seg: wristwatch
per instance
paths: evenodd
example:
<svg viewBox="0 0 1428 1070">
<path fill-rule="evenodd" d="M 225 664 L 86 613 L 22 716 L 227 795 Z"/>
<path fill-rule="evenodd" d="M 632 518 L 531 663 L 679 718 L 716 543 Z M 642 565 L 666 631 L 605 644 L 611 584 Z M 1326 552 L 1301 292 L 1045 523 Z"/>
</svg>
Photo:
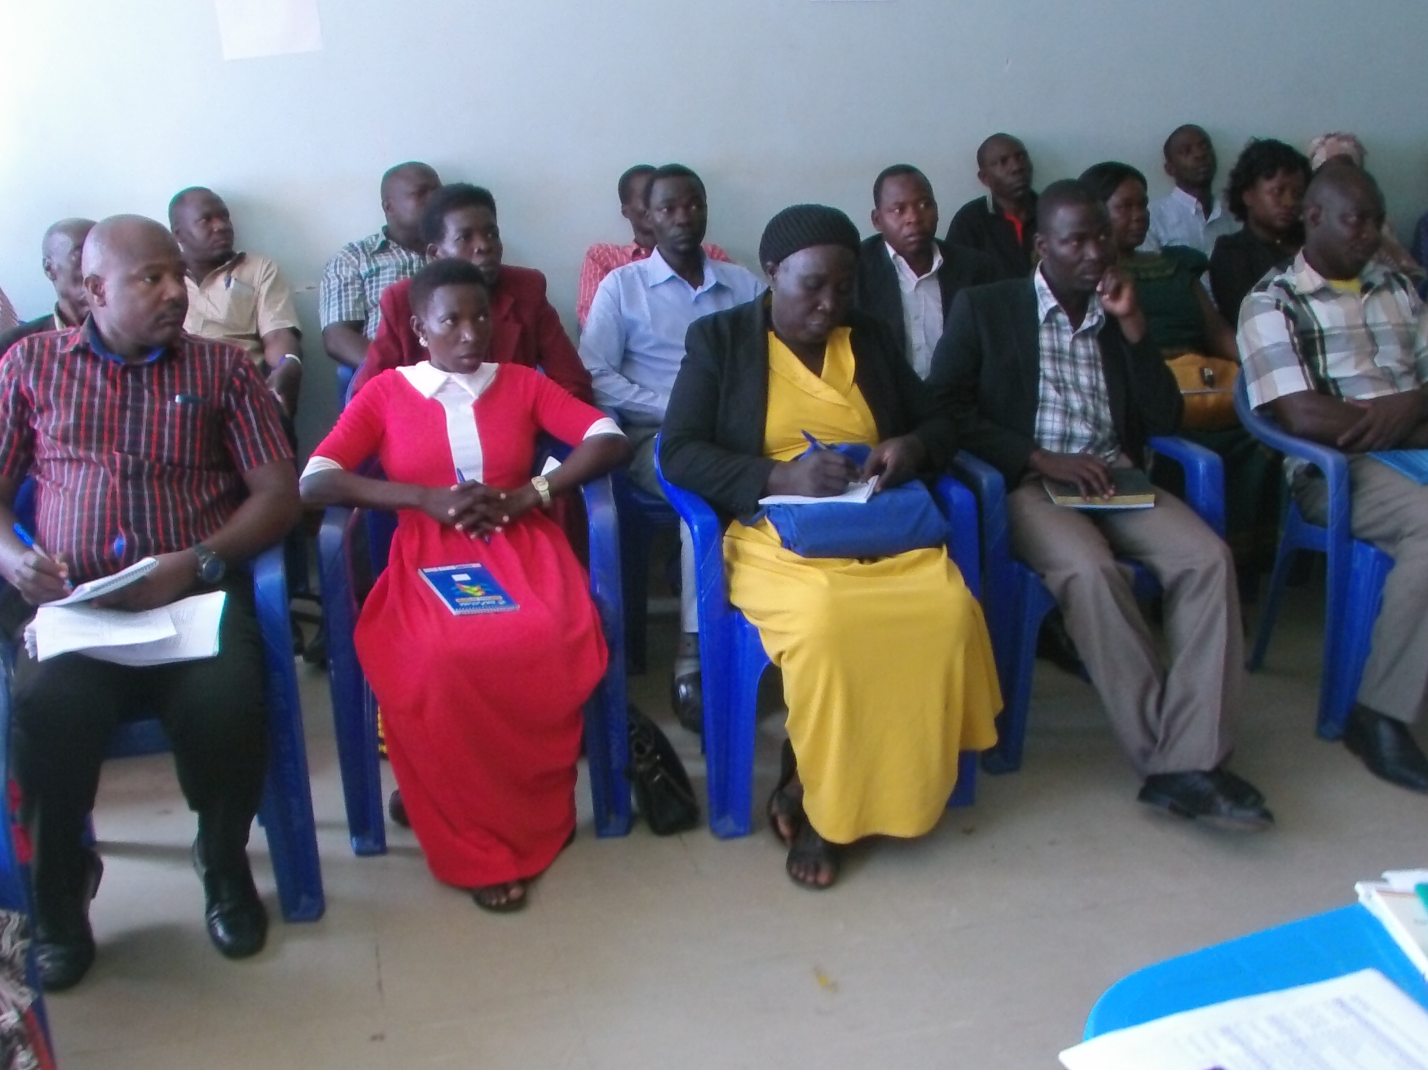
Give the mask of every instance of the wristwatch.
<svg viewBox="0 0 1428 1070">
<path fill-rule="evenodd" d="M 552 499 L 548 480 L 542 475 L 536 475 L 530 479 L 531 484 L 539 495 L 542 505 L 549 505 Z"/>
<path fill-rule="evenodd" d="M 213 550 L 209 547 L 200 543 L 192 549 L 198 561 L 197 576 L 204 583 L 211 586 L 217 584 L 223 580 L 226 574 L 226 565 L 222 558 Z"/>
</svg>

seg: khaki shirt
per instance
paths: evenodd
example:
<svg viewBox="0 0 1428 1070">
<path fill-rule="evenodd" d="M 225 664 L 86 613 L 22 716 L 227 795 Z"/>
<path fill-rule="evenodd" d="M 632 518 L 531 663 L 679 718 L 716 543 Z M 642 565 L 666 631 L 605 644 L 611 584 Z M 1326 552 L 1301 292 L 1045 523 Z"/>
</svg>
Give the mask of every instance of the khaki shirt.
<svg viewBox="0 0 1428 1070">
<path fill-rule="evenodd" d="M 226 264 L 214 270 L 200 283 L 186 276 L 189 305 L 184 325 L 185 332 L 202 337 L 228 342 L 244 349 L 257 363 L 263 360 L 262 336 L 274 330 L 299 327 L 291 291 L 273 261 L 259 255 L 240 252 Z"/>
</svg>

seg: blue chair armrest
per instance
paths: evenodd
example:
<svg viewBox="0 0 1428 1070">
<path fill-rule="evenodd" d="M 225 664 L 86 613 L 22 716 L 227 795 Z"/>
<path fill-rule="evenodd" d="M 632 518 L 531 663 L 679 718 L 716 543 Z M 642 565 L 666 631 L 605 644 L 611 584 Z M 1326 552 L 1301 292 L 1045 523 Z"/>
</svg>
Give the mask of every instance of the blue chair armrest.
<svg viewBox="0 0 1428 1070">
<path fill-rule="evenodd" d="M 957 566 L 974 598 L 981 599 L 982 583 L 979 526 L 976 496 L 963 483 L 949 475 L 943 474 L 935 481 L 932 490 L 939 507 L 949 522 L 948 554 Z"/>
<path fill-rule="evenodd" d="M 1329 520 L 1326 526 L 1331 538 L 1346 546 L 1350 536 L 1350 501 L 1347 456 L 1339 450 L 1292 435 L 1279 426 L 1273 419 L 1256 411 L 1250 406 L 1243 374 L 1237 378 L 1234 389 L 1234 405 L 1242 424 L 1251 435 L 1266 445 L 1288 456 L 1307 461 L 1319 469 L 1327 483 Z"/>
<path fill-rule="evenodd" d="M 1225 481 L 1222 459 L 1211 450 L 1178 436 L 1157 436 L 1151 438 L 1148 444 L 1157 455 L 1180 465 L 1184 471 L 1186 501 L 1214 532 L 1223 539 L 1226 533 Z"/>
</svg>

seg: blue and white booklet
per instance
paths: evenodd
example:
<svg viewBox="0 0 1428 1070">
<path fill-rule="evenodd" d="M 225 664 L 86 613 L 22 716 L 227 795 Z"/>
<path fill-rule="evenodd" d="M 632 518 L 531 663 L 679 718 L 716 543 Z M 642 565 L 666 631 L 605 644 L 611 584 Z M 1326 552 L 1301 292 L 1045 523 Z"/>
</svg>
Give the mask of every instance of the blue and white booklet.
<svg viewBox="0 0 1428 1070">
<path fill-rule="evenodd" d="M 469 615 L 517 611 L 519 607 L 495 579 L 484 565 L 477 563 L 439 566 L 418 569 L 419 574 L 453 615 Z"/>
</svg>

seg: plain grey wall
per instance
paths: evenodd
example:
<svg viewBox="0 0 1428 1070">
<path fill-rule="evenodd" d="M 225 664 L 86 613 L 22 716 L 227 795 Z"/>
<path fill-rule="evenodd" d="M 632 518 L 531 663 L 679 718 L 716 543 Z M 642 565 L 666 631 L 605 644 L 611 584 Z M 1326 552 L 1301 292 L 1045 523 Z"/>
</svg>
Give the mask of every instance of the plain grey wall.
<svg viewBox="0 0 1428 1070">
<path fill-rule="evenodd" d="M 39 235 L 57 217 L 135 211 L 161 218 L 170 194 L 191 183 L 215 187 L 232 206 L 242 246 L 276 257 L 297 290 L 308 359 L 301 427 L 309 448 L 335 413 L 331 370 L 317 343 L 315 283 L 330 253 L 381 224 L 376 179 L 388 165 L 409 158 L 428 160 L 444 177 L 488 184 L 497 196 L 509 261 L 543 269 L 553 300 L 570 327 L 580 255 L 591 241 L 624 238 L 613 184 L 629 163 L 681 161 L 701 171 L 710 191 L 712 238 L 751 267 L 763 222 L 786 204 L 816 200 L 842 207 L 866 230 L 872 178 L 888 162 L 920 165 L 934 181 L 945 219 L 977 190 L 973 149 L 986 134 L 1004 128 L 1026 139 L 1042 183 L 1112 157 L 1145 169 L 1160 193 L 1160 142 L 1181 121 L 1206 125 L 1221 152 L 1221 179 L 1249 135 L 1278 136 L 1303 147 L 1315 132 L 1350 128 L 1364 139 L 1401 233 L 1424 207 L 1428 133 L 1423 84 L 1428 25 L 1421 0 L 887 0 L 883 3 L 785 0 L 322 0 L 323 52 L 223 62 L 214 7 L 208 0 L 4 0 L 5 56 L 0 74 L 0 283 L 25 315 L 37 315 L 51 298 L 38 266 Z"/>
</svg>

